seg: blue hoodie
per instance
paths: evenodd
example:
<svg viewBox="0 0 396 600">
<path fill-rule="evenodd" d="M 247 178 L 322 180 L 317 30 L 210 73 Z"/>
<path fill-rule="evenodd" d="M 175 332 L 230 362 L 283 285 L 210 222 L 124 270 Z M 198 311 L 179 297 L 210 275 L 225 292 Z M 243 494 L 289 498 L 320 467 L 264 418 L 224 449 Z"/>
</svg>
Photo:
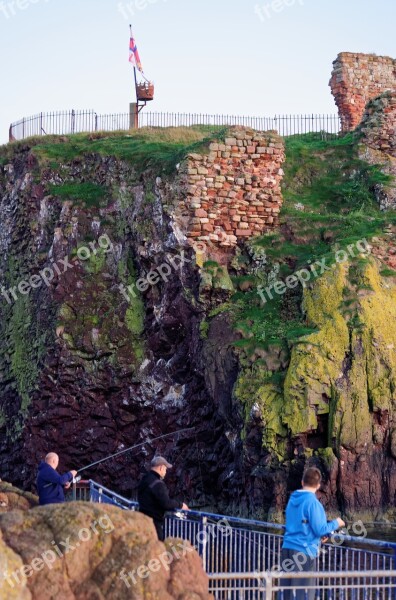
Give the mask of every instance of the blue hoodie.
<svg viewBox="0 0 396 600">
<path fill-rule="evenodd" d="M 39 504 L 42 505 L 52 504 L 65 502 L 63 486 L 67 483 L 72 481 L 73 477 L 71 472 L 61 475 L 48 464 L 43 461 L 39 464 L 37 480 L 37 487 L 39 498 Z"/>
<path fill-rule="evenodd" d="M 293 493 L 290 498 L 286 510 L 286 529 L 282 547 L 286 549 L 296 550 L 313 557 L 318 556 L 320 541 L 321 537 L 325 536 L 339 528 L 337 520 L 327 522 L 325 512 L 323 506 L 318 500 L 313 492 L 302 490 L 298 490 Z"/>
</svg>

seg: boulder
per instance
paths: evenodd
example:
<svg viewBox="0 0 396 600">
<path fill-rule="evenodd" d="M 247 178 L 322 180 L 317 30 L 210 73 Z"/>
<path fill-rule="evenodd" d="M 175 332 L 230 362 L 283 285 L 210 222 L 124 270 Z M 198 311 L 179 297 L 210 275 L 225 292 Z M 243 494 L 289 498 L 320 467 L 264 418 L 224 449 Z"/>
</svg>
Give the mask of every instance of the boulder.
<svg viewBox="0 0 396 600">
<path fill-rule="evenodd" d="M 149 598 L 153 600 L 208 600 L 212 598 L 208 593 L 208 578 L 203 570 L 201 560 L 194 548 L 188 543 L 181 540 L 170 538 L 164 543 L 158 541 L 152 520 L 140 513 L 122 510 L 110 505 L 75 502 L 61 505 L 38 507 L 28 510 L 16 510 L 0 515 L 0 600 L 116 600 Z"/>
</svg>

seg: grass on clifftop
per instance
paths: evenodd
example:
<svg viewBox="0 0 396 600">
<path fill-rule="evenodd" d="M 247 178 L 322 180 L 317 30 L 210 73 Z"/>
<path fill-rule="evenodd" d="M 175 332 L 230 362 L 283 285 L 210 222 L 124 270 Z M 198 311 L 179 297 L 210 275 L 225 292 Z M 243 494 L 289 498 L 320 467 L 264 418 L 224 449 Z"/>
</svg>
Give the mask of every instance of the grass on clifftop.
<svg viewBox="0 0 396 600">
<path fill-rule="evenodd" d="M 283 280 L 300 269 L 309 267 L 309 263 L 326 258 L 326 265 L 331 266 L 335 261 L 335 252 L 364 239 L 369 242 L 373 237 L 383 235 L 385 227 L 396 224 L 396 211 L 380 211 L 374 192 L 375 186 L 390 181 L 377 166 L 371 166 L 359 159 L 355 140 L 351 134 L 335 140 L 319 141 L 316 136 L 308 134 L 286 138 L 286 160 L 284 168 L 285 174 L 282 186 L 284 202 L 281 212 L 279 229 L 251 241 L 249 254 L 265 253 L 266 265 L 255 269 L 253 285 L 245 292 L 239 285 L 240 276 L 233 279 L 239 289 L 232 299 L 232 311 L 236 329 L 244 338 L 235 344 L 245 349 L 245 354 L 255 360 L 265 351 L 272 347 L 272 354 L 276 347 L 289 351 L 295 342 L 301 343 L 305 335 L 312 332 L 301 310 L 302 286 L 290 289 L 283 295 L 274 294 L 274 298 L 263 305 L 255 288 L 260 284 L 269 285 L 269 278 Z M 357 257 L 351 261 L 357 263 L 364 259 Z"/>
<path fill-rule="evenodd" d="M 84 155 L 96 153 L 102 156 L 110 156 L 133 163 L 134 167 L 139 174 L 155 169 L 159 174 L 163 172 L 168 173 L 172 172 L 177 164 L 190 152 L 199 152 L 207 148 L 209 142 L 224 135 L 228 128 L 212 126 L 195 126 L 191 127 L 163 128 L 145 128 L 125 132 L 121 131 L 108 133 L 100 132 L 89 134 L 78 134 L 66 136 L 52 136 L 32 138 L 24 142 L 17 142 L 0 148 L 0 160 L 7 150 L 17 148 L 19 144 L 30 144 L 33 148 L 33 152 L 38 158 L 41 164 L 49 164 L 53 168 L 65 163 L 84 157 Z"/>
</svg>

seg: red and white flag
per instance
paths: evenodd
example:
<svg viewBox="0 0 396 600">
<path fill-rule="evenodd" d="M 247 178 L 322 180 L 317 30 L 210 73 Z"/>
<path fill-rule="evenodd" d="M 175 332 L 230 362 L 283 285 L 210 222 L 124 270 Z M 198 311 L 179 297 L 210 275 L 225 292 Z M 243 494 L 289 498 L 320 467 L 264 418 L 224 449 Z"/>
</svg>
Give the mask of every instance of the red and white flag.
<svg viewBox="0 0 396 600">
<path fill-rule="evenodd" d="M 129 62 L 136 68 L 141 72 L 143 72 L 141 61 L 139 55 L 135 41 L 133 37 L 130 38 L 129 55 Z"/>
</svg>

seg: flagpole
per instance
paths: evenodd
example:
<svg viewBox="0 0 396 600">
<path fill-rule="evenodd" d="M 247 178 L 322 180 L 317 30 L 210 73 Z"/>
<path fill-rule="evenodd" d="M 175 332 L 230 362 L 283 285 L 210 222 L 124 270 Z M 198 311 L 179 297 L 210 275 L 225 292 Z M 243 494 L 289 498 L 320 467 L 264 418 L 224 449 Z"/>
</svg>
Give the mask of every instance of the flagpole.
<svg viewBox="0 0 396 600">
<path fill-rule="evenodd" d="M 134 120 L 134 128 L 138 129 L 139 109 L 139 104 L 137 86 L 137 77 L 136 68 L 135 64 L 133 68 L 134 74 L 135 87 L 136 99 L 135 109 Z M 132 26 L 130 23 L 130 37 L 133 38 L 132 31 Z"/>
</svg>

